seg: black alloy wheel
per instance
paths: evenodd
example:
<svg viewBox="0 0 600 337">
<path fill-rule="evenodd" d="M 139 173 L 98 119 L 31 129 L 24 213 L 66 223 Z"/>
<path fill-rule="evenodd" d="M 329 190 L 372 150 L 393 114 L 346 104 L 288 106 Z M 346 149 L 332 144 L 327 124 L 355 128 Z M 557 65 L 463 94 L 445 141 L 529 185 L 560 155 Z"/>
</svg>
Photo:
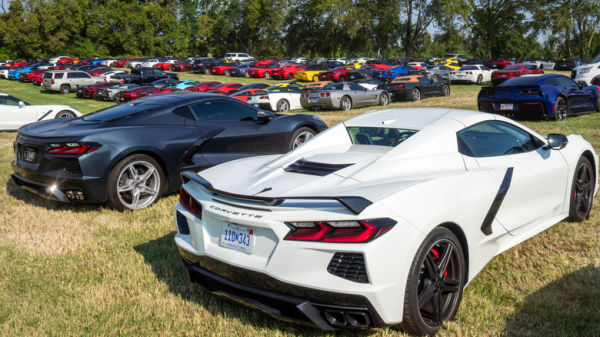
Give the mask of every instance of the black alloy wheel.
<svg viewBox="0 0 600 337">
<path fill-rule="evenodd" d="M 595 185 L 594 186 L 595 178 L 595 171 L 588 158 L 582 156 L 579 160 L 576 167 L 573 179 L 569 215 L 569 220 L 571 221 L 580 222 L 586 220 L 589 216 L 591 210 Z"/>
<path fill-rule="evenodd" d="M 555 101 L 553 109 L 553 118 L 556 122 L 557 121 L 565 120 L 567 116 L 567 104 L 563 97 L 557 97 Z"/>
<path fill-rule="evenodd" d="M 444 322 L 454 319 L 460 303 L 465 282 L 466 272 L 465 262 L 462 248 L 457 237 L 449 229 L 442 227 L 436 227 L 427 237 L 419 248 L 411 266 L 405 293 L 403 320 L 401 328 L 406 332 L 417 335 L 433 335 L 442 327 Z"/>
</svg>

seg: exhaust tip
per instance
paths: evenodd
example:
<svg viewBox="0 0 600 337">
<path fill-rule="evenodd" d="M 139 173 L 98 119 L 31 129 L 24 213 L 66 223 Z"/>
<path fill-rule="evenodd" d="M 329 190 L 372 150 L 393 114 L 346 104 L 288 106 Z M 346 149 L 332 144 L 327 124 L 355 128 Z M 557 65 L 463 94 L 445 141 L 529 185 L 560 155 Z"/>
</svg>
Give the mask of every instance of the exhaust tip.
<svg viewBox="0 0 600 337">
<path fill-rule="evenodd" d="M 333 326 L 339 327 L 343 327 L 347 325 L 348 323 L 345 316 L 343 311 L 333 310 L 325 310 L 324 312 L 324 316 L 327 322 Z"/>
<path fill-rule="evenodd" d="M 364 312 L 352 312 L 352 311 L 346 313 L 346 319 L 349 325 L 356 328 L 368 328 L 371 322 L 368 314 Z"/>
</svg>

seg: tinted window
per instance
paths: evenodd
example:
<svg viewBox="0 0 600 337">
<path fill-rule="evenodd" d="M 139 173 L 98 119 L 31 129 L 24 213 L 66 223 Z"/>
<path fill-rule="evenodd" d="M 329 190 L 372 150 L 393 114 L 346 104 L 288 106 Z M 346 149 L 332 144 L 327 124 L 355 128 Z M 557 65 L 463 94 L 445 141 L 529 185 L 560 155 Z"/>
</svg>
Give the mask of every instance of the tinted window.
<svg viewBox="0 0 600 337">
<path fill-rule="evenodd" d="M 578 87 L 578 86 L 575 82 L 570 79 L 566 77 L 560 76 L 561 77 L 557 77 L 556 79 L 560 86 L 567 87 Z"/>
<path fill-rule="evenodd" d="M 366 89 L 360 85 L 355 83 L 349 83 L 349 89 L 352 90 L 365 91 Z"/>
<path fill-rule="evenodd" d="M 87 78 L 87 79 L 91 78 L 91 75 L 85 73 L 81 73 L 79 74 L 81 78 Z"/>
<path fill-rule="evenodd" d="M 84 120 L 97 121 L 109 121 L 129 116 L 148 112 L 160 108 L 161 106 L 154 104 L 148 104 L 137 102 L 130 102 L 132 103 L 122 104 L 101 110 L 85 115 Z"/>
<path fill-rule="evenodd" d="M 394 147 L 401 143 L 417 132 L 417 130 L 371 127 L 348 127 L 347 130 L 353 144 L 368 145 L 377 145 Z"/>
<path fill-rule="evenodd" d="M 321 89 L 324 90 L 343 90 L 343 83 L 331 83 L 326 85 Z"/>
<path fill-rule="evenodd" d="M 487 121 L 472 126 L 462 130 L 458 133 L 459 151 L 465 155 L 477 157 L 489 157 L 515 154 L 533 151 L 538 147 L 538 143 L 533 136 L 521 129 L 507 123 L 496 121 Z"/>
<path fill-rule="evenodd" d="M 522 77 L 516 77 L 505 81 L 500 84 L 499 86 L 518 86 L 537 85 L 540 80 L 540 76 L 524 76 Z M 554 77 L 552 77 L 546 80 L 547 85 L 548 84 L 552 84 L 556 82 L 552 82 L 554 81 Z"/>
<path fill-rule="evenodd" d="M 255 110 L 248 106 L 229 101 L 221 100 L 211 100 L 195 104 L 191 106 L 192 112 L 197 120 L 222 120 L 237 121 L 255 119 L 256 115 Z"/>
<path fill-rule="evenodd" d="M 11 96 L 0 96 L 0 105 L 18 106 L 19 100 Z"/>
<path fill-rule="evenodd" d="M 72 73 L 67 73 L 67 78 L 77 78 L 77 73 L 74 73 L 70 72 Z"/>
</svg>

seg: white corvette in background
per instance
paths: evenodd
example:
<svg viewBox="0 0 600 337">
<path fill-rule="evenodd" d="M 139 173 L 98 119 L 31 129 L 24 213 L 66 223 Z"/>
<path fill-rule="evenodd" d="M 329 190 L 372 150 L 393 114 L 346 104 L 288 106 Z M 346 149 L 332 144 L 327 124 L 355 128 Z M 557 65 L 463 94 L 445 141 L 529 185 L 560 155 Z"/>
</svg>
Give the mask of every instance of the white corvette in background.
<svg viewBox="0 0 600 337">
<path fill-rule="evenodd" d="M 568 217 L 575 222 L 588 218 L 597 186 L 597 156 L 591 145 L 581 136 L 552 134 L 546 138 L 511 120 L 497 115 L 462 110 L 416 109 L 381 110 L 358 116 L 331 128 L 287 154 L 257 157 L 228 162 L 198 173 L 184 172 L 179 204 L 174 208 L 178 230 L 175 241 L 191 279 L 213 292 L 250 305 L 276 317 L 311 323 L 323 329 L 346 327 L 363 328 L 399 325 L 407 332 L 422 335 L 435 333 L 445 321 L 453 319 L 459 306 L 463 289 L 493 257 Z"/>
<path fill-rule="evenodd" d="M 79 111 L 71 107 L 63 105 L 32 105 L 13 96 L 4 93 L 0 93 L 0 131 L 5 131 L 16 130 L 26 124 L 42 120 L 58 118 L 69 118 L 82 116 Z"/>
<path fill-rule="evenodd" d="M 267 90 L 267 95 L 261 95 L 251 96 L 246 103 L 262 108 L 277 112 L 286 112 L 290 110 L 302 109 L 300 102 L 301 90 L 294 87 L 275 87 Z"/>
<path fill-rule="evenodd" d="M 462 82 L 466 82 L 479 84 L 491 81 L 491 76 L 492 70 L 488 69 L 485 65 L 463 65 L 460 69 L 449 72 L 448 79 L 450 83 Z"/>
</svg>

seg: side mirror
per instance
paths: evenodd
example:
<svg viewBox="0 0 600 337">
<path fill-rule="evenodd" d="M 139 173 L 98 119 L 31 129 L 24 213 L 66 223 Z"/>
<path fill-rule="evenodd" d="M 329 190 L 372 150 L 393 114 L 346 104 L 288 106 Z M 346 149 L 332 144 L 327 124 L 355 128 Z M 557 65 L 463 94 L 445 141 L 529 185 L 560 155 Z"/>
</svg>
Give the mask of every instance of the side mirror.
<svg viewBox="0 0 600 337">
<path fill-rule="evenodd" d="M 264 122 L 271 120 L 274 116 L 275 118 L 275 114 L 269 111 L 262 110 L 258 110 L 260 111 L 257 111 L 257 119 L 261 121 L 266 121 Z"/>
<path fill-rule="evenodd" d="M 587 83 L 583 81 L 579 81 L 581 82 L 578 82 L 578 84 L 580 88 L 581 89 L 585 87 L 587 87 Z"/>
<path fill-rule="evenodd" d="M 25 103 L 23 101 L 19 101 L 18 104 L 20 108 L 21 108 L 25 107 Z"/>
<path fill-rule="evenodd" d="M 560 150 L 564 148 L 568 143 L 568 140 L 566 136 L 562 134 L 549 134 L 547 138 L 548 142 L 548 144 L 545 148 L 547 149 Z"/>
</svg>

